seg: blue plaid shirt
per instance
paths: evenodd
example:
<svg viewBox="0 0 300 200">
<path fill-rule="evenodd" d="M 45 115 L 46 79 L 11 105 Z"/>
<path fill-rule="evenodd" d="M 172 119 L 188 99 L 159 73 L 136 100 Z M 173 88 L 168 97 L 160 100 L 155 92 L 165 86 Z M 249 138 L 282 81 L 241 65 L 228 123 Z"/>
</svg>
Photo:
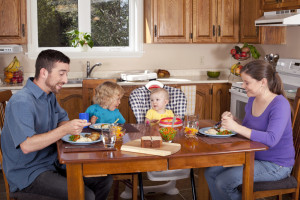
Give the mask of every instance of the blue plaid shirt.
<svg viewBox="0 0 300 200">
<path fill-rule="evenodd" d="M 147 112 L 151 107 L 150 100 L 150 92 L 145 86 L 132 90 L 129 99 L 129 103 L 132 110 L 136 118 L 137 123 L 144 123 L 145 119 L 145 116 Z M 187 102 L 187 100 L 184 93 L 180 89 L 164 85 L 164 89 L 166 89 L 169 93 L 170 100 L 166 107 L 166 109 L 172 110 L 174 114 L 178 116 L 183 120 L 186 112 Z"/>
</svg>

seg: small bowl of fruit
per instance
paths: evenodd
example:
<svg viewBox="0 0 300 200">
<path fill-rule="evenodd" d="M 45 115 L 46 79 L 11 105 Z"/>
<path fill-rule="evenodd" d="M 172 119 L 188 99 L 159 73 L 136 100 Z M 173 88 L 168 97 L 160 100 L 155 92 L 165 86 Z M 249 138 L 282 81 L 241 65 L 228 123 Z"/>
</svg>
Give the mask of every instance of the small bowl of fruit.
<svg viewBox="0 0 300 200">
<path fill-rule="evenodd" d="M 114 125 L 110 127 L 110 132 L 116 135 L 116 139 L 119 140 L 121 140 L 124 135 L 125 135 L 126 131 L 127 130 L 123 127 Z"/>
<path fill-rule="evenodd" d="M 195 137 L 197 132 L 198 132 L 198 129 L 197 128 L 189 127 L 185 127 L 184 130 L 185 136 L 188 137 Z"/>
<path fill-rule="evenodd" d="M 220 71 L 207 71 L 207 76 L 210 78 L 218 78 L 220 75 Z"/>
<path fill-rule="evenodd" d="M 176 135 L 177 133 L 177 132 L 176 128 L 172 127 L 161 127 L 159 130 L 159 132 L 163 140 L 163 141 L 168 142 L 172 142 L 172 141 Z"/>
<path fill-rule="evenodd" d="M 159 127 L 172 127 L 173 119 L 173 117 L 165 117 L 167 118 L 162 118 L 159 122 Z M 183 126 L 183 123 L 181 119 L 177 117 L 174 122 L 173 127 L 178 129 L 181 130 Z"/>
</svg>

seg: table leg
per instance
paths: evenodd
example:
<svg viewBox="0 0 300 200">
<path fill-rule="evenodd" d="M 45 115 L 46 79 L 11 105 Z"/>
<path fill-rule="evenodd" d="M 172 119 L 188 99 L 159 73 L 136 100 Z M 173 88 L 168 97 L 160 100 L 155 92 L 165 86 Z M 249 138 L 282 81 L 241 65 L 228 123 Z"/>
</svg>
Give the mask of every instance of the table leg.
<svg viewBox="0 0 300 200">
<path fill-rule="evenodd" d="M 204 174 L 205 168 L 199 168 L 198 171 L 198 196 L 199 200 L 209 200 L 210 198 L 209 190 L 208 185 L 204 176 Z"/>
<path fill-rule="evenodd" d="M 245 163 L 243 171 L 243 178 L 242 199 L 245 200 L 252 200 L 253 198 L 253 193 L 254 175 L 254 158 L 255 152 L 246 152 L 245 155 Z"/>
<path fill-rule="evenodd" d="M 142 179 L 142 173 L 138 173 L 139 185 L 140 195 L 140 199 L 143 200 L 144 200 L 143 184 Z"/>
<path fill-rule="evenodd" d="M 68 200 L 72 200 L 76 199 L 77 200 L 84 200 L 85 198 L 84 183 L 83 179 L 82 166 L 81 164 L 66 164 L 67 177 L 68 195 Z"/>
<path fill-rule="evenodd" d="M 197 196 L 195 187 L 194 172 L 193 168 L 191 168 L 190 172 L 191 186 L 192 188 L 193 200 L 197 200 Z"/>
</svg>

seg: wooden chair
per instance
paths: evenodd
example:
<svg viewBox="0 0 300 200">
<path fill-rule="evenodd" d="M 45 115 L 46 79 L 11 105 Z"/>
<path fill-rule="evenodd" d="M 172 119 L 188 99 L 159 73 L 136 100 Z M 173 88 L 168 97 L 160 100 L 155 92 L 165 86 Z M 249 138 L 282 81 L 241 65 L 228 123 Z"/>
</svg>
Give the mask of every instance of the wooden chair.
<svg viewBox="0 0 300 200">
<path fill-rule="evenodd" d="M 119 199 L 119 185 L 120 181 L 121 181 L 132 189 L 132 196 L 134 200 L 137 200 L 138 193 L 137 189 L 138 183 L 138 174 L 134 173 L 136 174 L 114 174 L 113 177 L 114 182 L 113 186 L 114 194 L 114 200 Z M 103 83 L 107 81 L 116 82 L 116 79 L 84 79 L 82 83 L 83 104 L 83 108 L 84 108 L 83 112 L 91 105 L 93 104 L 93 97 L 95 93 L 95 89 L 98 85 Z"/>
<path fill-rule="evenodd" d="M 265 197 L 278 196 L 277 200 L 282 200 L 283 194 L 292 194 L 292 200 L 298 200 L 299 198 L 300 175 L 300 88 L 298 88 L 296 95 L 294 106 L 294 110 L 295 112 L 293 120 L 293 137 L 295 149 L 295 162 L 291 176 L 286 178 L 282 180 L 276 181 L 254 182 L 254 199 L 265 198 Z M 237 188 L 241 191 L 241 185 Z"/>
<path fill-rule="evenodd" d="M 36 194 L 25 193 L 21 192 L 10 192 L 9 185 L 6 178 L 4 171 L 2 170 L 5 187 L 6 193 L 6 199 L 9 200 L 33 200 L 37 199 L 48 200 L 56 200 L 52 198 Z M 0 127 L 2 131 L 2 129 L 4 125 L 5 113 L 6 103 L 10 98 L 12 95 L 12 94 L 11 90 L 6 90 L 4 91 L 0 91 Z M 1 145 L 1 138 L 0 141 L 0 161 L 1 167 L 3 162 L 3 161 Z"/>
</svg>

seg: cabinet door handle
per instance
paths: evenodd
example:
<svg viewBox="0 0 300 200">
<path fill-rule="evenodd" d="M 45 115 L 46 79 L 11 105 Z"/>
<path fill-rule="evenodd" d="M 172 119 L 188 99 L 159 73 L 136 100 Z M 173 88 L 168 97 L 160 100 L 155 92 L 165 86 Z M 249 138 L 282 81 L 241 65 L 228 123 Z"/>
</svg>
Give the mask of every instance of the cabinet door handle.
<svg viewBox="0 0 300 200">
<path fill-rule="evenodd" d="M 22 36 L 25 37 L 25 24 L 22 24 Z"/>
<path fill-rule="evenodd" d="M 157 37 L 157 25 L 155 25 L 154 28 L 154 36 Z"/>
<path fill-rule="evenodd" d="M 213 36 L 215 36 L 215 25 L 213 25 Z"/>
<path fill-rule="evenodd" d="M 222 35 L 221 34 L 221 28 L 219 24 L 218 29 L 218 36 Z"/>
</svg>

